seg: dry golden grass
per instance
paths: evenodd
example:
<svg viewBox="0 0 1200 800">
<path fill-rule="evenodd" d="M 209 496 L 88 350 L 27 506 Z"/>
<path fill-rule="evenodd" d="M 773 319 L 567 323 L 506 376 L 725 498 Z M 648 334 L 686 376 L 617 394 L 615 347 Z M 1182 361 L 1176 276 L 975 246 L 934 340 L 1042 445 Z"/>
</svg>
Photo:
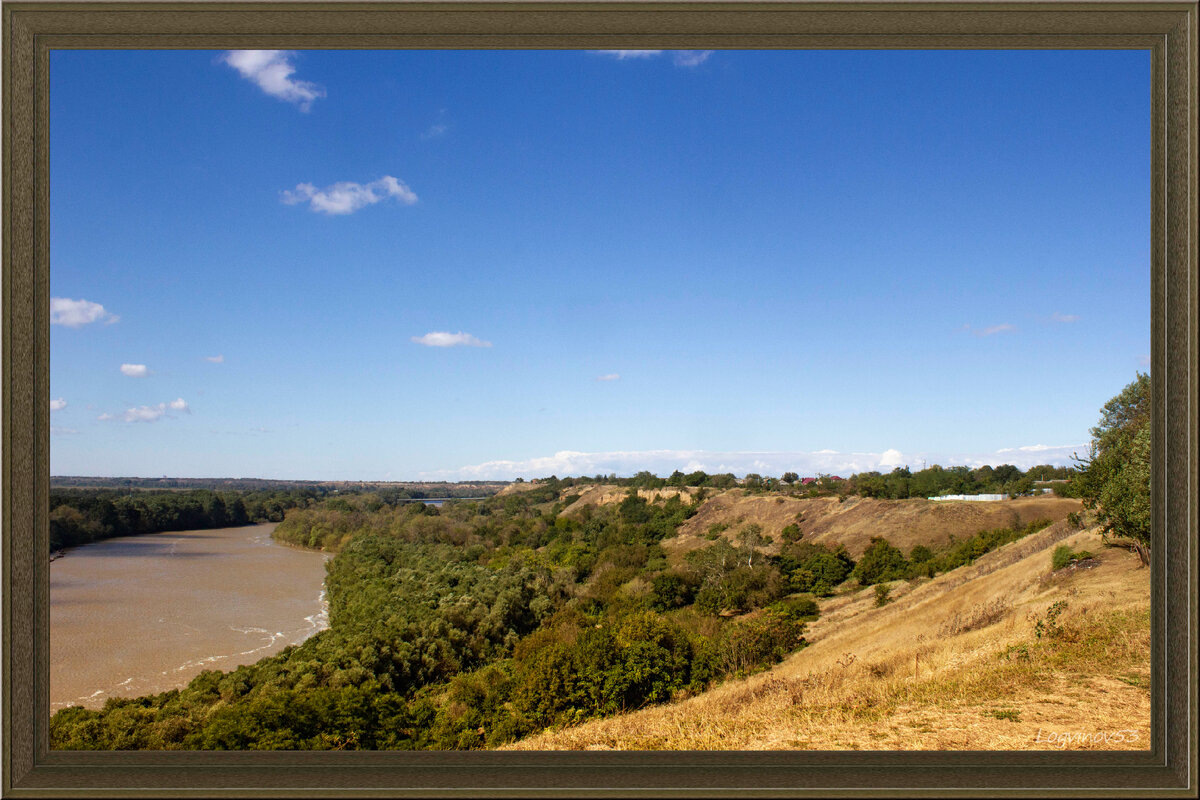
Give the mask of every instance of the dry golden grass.
<svg viewBox="0 0 1200 800">
<path fill-rule="evenodd" d="M 729 490 L 706 500 L 694 516 L 684 523 L 676 536 L 663 542 L 663 548 L 678 559 L 688 551 L 709 544 L 707 534 L 713 525 L 727 526 L 721 534 L 732 541 L 745 525 L 756 523 L 776 541 L 767 550 L 777 553 L 782 543 L 781 532 L 787 524 L 799 524 L 805 540 L 834 546 L 843 544 L 855 558 L 862 554 L 874 536 L 882 536 L 906 552 L 919 543 L 936 548 L 947 544 L 951 536 L 965 538 L 982 530 L 1024 525 L 1037 519 L 1064 520 L 1068 514 L 1081 509 L 1080 500 L 1045 496 L 991 502 L 908 500 L 883 500 L 852 496 L 841 502 L 834 497 L 802 499 L 772 495 L 748 494 L 742 490 Z"/>
<path fill-rule="evenodd" d="M 721 686 L 690 699 L 536 736 L 510 746 L 515 749 L 823 749 L 1143 749 L 1149 746 L 1149 575 L 1131 552 L 1104 548 L 1094 530 L 1076 532 L 1061 523 L 981 557 L 975 564 L 915 585 L 895 584 L 895 602 L 876 609 L 871 591 L 831 599 L 823 605 L 823 617 L 810 627 L 811 646 L 767 672 Z M 1061 541 L 1099 554 L 1095 568 L 1050 573 L 1050 552 Z M 1066 601 L 1057 637 L 1036 638 L 1033 625 L 1057 601 Z"/>
</svg>

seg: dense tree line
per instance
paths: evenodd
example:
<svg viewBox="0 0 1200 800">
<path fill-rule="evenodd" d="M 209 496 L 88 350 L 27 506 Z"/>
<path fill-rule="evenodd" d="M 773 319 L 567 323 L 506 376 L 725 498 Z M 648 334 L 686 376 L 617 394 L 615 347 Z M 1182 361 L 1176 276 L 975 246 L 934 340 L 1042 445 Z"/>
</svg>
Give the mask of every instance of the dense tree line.
<svg viewBox="0 0 1200 800">
<path fill-rule="evenodd" d="M 50 547 L 52 551 L 111 537 L 170 531 L 202 529 L 246 525 L 255 518 L 245 499 L 240 493 L 210 491 L 118 492 L 107 490 L 56 489 L 51 491 L 49 521 Z"/>
<path fill-rule="evenodd" d="M 1074 467 L 1039 465 L 1024 471 L 1013 465 L 1003 464 L 995 467 L 986 465 L 979 468 L 931 466 L 914 472 L 907 467 L 898 467 L 887 473 L 872 471 L 855 474 L 840 480 L 828 475 L 817 476 L 813 482 L 805 485 L 796 472 L 787 472 L 779 478 L 750 473 L 739 479 L 731 473 L 709 474 L 701 470 L 686 474 L 676 471 L 665 479 L 646 470 L 622 479 L 614 474 L 563 478 L 552 476 L 537 481 L 539 486 L 561 489 L 597 483 L 642 489 L 673 487 L 708 488 L 722 490 L 740 486 L 750 492 L 774 492 L 804 496 L 852 495 L 888 499 L 924 498 L 948 494 L 1006 494 L 1014 496 L 1034 493 L 1038 482 L 1055 481 L 1054 492 L 1061 496 L 1078 496 L 1070 482 L 1078 472 Z"/>
</svg>

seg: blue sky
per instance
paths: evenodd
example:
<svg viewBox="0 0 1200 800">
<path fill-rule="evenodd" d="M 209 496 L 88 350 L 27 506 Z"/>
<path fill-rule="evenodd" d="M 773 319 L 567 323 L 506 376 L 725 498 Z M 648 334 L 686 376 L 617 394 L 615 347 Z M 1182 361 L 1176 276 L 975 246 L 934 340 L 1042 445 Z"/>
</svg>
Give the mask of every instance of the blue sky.
<svg viewBox="0 0 1200 800">
<path fill-rule="evenodd" d="M 1149 350 L 1149 55 L 1144 52 L 613 51 L 609 52 L 52 51 L 51 60 L 51 474 L 390 480 L 498 478 L 672 470 L 838 473 L 926 464 L 1064 463 L 1087 442 L 1101 405 L 1145 369 Z"/>
</svg>

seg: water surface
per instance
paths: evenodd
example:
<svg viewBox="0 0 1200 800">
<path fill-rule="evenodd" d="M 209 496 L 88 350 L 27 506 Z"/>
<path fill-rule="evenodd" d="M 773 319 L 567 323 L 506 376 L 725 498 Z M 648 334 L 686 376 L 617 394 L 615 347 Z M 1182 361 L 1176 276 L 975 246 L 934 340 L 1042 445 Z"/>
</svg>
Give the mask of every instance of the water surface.
<svg viewBox="0 0 1200 800">
<path fill-rule="evenodd" d="M 231 670 L 300 642 L 328 625 L 323 585 L 327 555 L 278 544 L 270 538 L 274 523 L 246 527 L 164 533 L 115 538 L 75 548 L 50 563 L 50 711 L 74 704 L 97 708 L 109 697 L 139 696 L 181 687 L 205 669 Z"/>
</svg>

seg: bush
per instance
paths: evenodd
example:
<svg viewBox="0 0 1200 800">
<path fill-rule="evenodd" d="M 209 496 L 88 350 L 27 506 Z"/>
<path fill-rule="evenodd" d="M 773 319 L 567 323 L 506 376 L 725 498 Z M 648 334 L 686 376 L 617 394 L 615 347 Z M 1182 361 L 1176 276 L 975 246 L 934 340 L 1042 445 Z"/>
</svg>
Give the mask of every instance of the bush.
<svg viewBox="0 0 1200 800">
<path fill-rule="evenodd" d="M 757 618 L 734 623 L 726 627 L 719 637 L 702 644 L 693 667 L 694 677 L 698 680 L 733 675 L 743 675 L 754 669 L 776 663 L 788 654 L 806 645 L 803 634 L 805 624 L 768 612 Z"/>
<path fill-rule="evenodd" d="M 811 621 L 819 618 L 820 613 L 818 604 L 812 596 L 803 596 L 782 599 L 771 604 L 766 610 L 790 620 L 797 621 Z"/>
<path fill-rule="evenodd" d="M 875 585 L 875 607 L 881 607 L 890 602 L 890 585 L 885 583 L 880 583 Z"/>
<path fill-rule="evenodd" d="M 804 542 L 786 546 L 778 561 L 781 571 L 787 575 L 792 591 L 817 594 L 819 596 L 828 596 L 833 593 L 833 589 L 847 578 L 855 567 L 855 563 L 843 549 L 832 550 L 822 545 Z"/>
<path fill-rule="evenodd" d="M 667 571 L 654 577 L 652 587 L 652 601 L 654 608 L 660 611 L 683 607 L 692 603 L 696 595 L 699 583 L 694 575 L 685 572 L 673 571 Z"/>
<path fill-rule="evenodd" d="M 1060 544 L 1055 550 L 1052 555 L 1052 568 L 1054 572 L 1063 569 L 1086 559 L 1094 557 L 1090 552 L 1086 551 L 1074 552 L 1067 544 Z"/>
<path fill-rule="evenodd" d="M 853 573 L 864 586 L 903 578 L 908 570 L 908 563 L 899 549 L 894 547 L 884 537 L 873 537 L 870 545 L 855 567 Z"/>
</svg>

